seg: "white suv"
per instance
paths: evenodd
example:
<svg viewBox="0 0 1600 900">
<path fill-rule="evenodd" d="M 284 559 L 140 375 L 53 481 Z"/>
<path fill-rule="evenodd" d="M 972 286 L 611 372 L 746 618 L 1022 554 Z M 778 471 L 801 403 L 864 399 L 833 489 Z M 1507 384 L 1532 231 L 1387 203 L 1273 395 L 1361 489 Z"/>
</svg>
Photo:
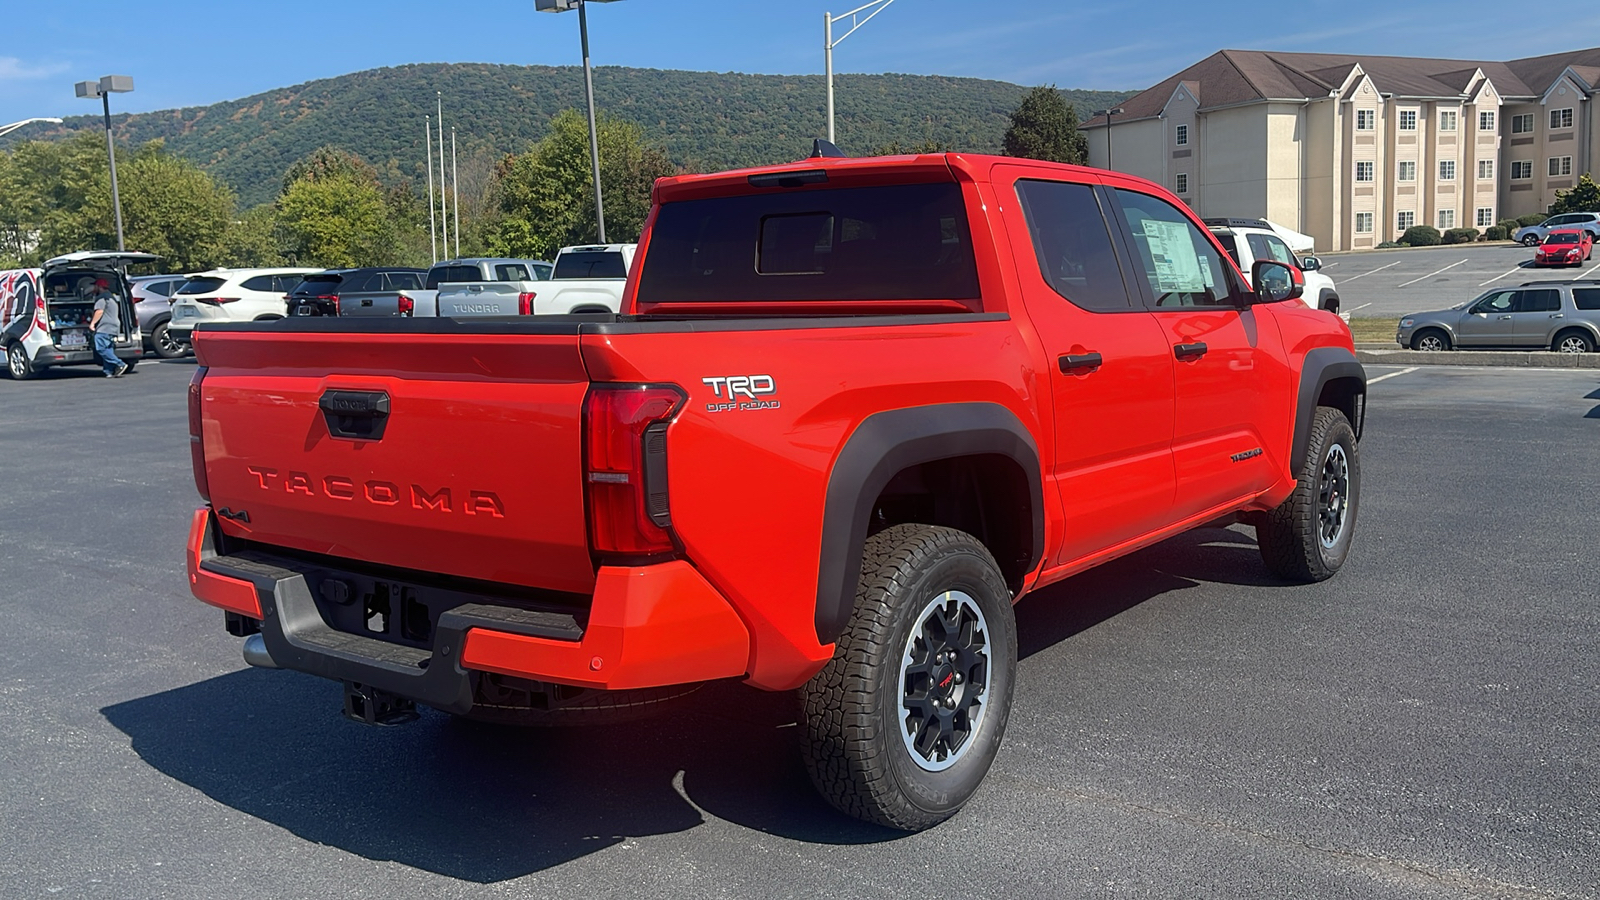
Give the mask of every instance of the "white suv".
<svg viewBox="0 0 1600 900">
<path fill-rule="evenodd" d="M 168 328 L 170 335 L 179 342 L 190 344 L 193 330 L 199 323 L 218 322 L 241 322 L 283 318 L 287 312 L 286 295 L 299 285 L 305 275 L 323 270 L 311 268 L 252 268 L 248 269 L 218 269 L 192 275 L 172 296 L 172 313 Z"/>
<path fill-rule="evenodd" d="M 1288 263 L 1301 269 L 1304 275 L 1304 300 L 1306 304 L 1338 314 L 1340 307 L 1337 290 L 1331 278 L 1320 273 L 1320 261 L 1314 256 L 1298 258 L 1278 232 L 1266 220 L 1234 218 L 1208 218 L 1203 220 L 1237 264 L 1248 281 L 1254 261 L 1264 259 Z"/>
</svg>

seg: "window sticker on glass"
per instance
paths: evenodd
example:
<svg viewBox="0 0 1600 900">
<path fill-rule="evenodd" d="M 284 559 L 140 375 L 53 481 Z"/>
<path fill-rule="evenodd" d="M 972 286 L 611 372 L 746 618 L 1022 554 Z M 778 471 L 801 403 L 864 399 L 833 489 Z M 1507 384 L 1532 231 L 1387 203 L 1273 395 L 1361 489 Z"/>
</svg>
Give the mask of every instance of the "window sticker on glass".
<svg viewBox="0 0 1600 900">
<path fill-rule="evenodd" d="M 1145 219 L 1141 224 L 1154 262 L 1157 287 L 1161 292 L 1203 292 L 1208 285 L 1202 274 L 1202 264 L 1183 223 Z"/>
<path fill-rule="evenodd" d="M 1197 258 L 1199 270 L 1205 286 L 1208 290 L 1214 286 L 1214 282 L 1213 271 L 1210 262 L 1209 257 L 1205 255 L 1199 255 Z"/>
</svg>

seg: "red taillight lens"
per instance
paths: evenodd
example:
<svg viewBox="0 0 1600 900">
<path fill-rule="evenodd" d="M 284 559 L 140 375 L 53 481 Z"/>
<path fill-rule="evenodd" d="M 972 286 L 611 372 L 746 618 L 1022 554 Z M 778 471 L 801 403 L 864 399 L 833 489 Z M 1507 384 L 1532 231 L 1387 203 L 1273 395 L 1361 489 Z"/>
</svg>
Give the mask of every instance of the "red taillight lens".
<svg viewBox="0 0 1600 900">
<path fill-rule="evenodd" d="M 687 397 L 676 385 L 620 384 L 594 384 L 585 401 L 586 479 L 591 545 L 596 552 L 638 556 L 672 552 L 675 548 L 670 529 L 671 523 L 667 489 L 666 428 Z"/>
<path fill-rule="evenodd" d="M 534 314 L 534 302 L 536 299 L 536 293 L 532 292 L 520 292 L 518 299 L 518 313 L 521 315 L 530 315 Z"/>
<path fill-rule="evenodd" d="M 193 298 L 195 302 L 210 305 L 217 305 L 238 302 L 241 298 L 234 297 L 230 298 L 226 297 L 213 297 L 209 298 L 197 297 Z"/>
<path fill-rule="evenodd" d="M 191 460 L 195 485 L 200 495 L 206 502 L 210 502 L 209 489 L 203 441 L 201 406 L 202 383 L 207 371 L 207 367 L 202 366 L 197 368 L 188 387 L 187 402 Z"/>
<path fill-rule="evenodd" d="M 397 307 L 399 315 L 409 316 L 413 314 L 414 308 L 414 300 L 403 293 L 397 295 Z"/>
</svg>

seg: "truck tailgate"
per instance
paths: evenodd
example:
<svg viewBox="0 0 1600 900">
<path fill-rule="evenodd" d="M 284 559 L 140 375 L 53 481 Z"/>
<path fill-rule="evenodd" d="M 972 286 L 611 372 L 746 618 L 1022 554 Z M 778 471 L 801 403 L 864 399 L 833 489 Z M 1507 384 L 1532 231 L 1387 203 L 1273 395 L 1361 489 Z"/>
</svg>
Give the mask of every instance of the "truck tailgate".
<svg viewBox="0 0 1600 900">
<path fill-rule="evenodd" d="M 339 318 L 284 322 L 292 328 L 240 327 L 197 334 L 196 354 L 207 369 L 200 392 L 203 441 L 210 496 L 226 533 L 266 544 L 416 570 L 564 591 L 590 592 L 595 578 L 587 544 L 582 478 L 581 411 L 587 384 L 576 325 L 490 325 L 470 331 L 444 319 L 400 320 L 384 332 L 360 332 L 338 325 Z M 387 415 L 367 414 L 382 405 Z"/>
</svg>

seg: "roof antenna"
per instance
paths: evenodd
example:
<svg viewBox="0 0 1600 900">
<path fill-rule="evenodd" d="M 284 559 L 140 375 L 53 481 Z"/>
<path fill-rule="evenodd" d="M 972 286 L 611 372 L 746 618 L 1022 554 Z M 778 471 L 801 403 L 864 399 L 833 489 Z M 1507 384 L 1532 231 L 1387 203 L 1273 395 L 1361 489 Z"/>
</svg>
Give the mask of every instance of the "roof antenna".
<svg viewBox="0 0 1600 900">
<path fill-rule="evenodd" d="M 846 154 L 841 151 L 838 147 L 829 141 L 820 138 L 814 140 L 813 148 L 809 158 L 847 158 Z"/>
</svg>

